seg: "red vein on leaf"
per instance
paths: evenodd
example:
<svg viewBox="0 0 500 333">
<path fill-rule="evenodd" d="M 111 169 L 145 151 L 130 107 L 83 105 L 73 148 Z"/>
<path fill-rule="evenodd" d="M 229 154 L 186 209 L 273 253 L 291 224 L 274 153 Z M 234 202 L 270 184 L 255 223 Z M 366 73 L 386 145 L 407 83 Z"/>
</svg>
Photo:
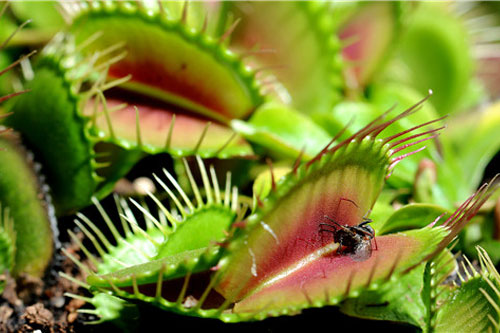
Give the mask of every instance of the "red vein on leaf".
<svg viewBox="0 0 500 333">
<path fill-rule="evenodd" d="M 313 303 L 310 297 L 307 292 L 306 288 L 303 286 L 305 283 L 304 281 L 300 287 L 301 291 L 304 295 L 304 297 L 305 297 L 308 304 L 312 307 L 313 305 Z"/>
<path fill-rule="evenodd" d="M 206 14 L 203 20 L 203 23 L 200 31 L 201 33 L 205 33 L 208 26 L 208 14 Z"/>
<path fill-rule="evenodd" d="M 439 243 L 435 251 L 422 260 L 425 261 L 433 257 L 449 244 L 461 230 L 477 213 L 486 200 L 500 187 L 500 182 L 497 180 L 500 179 L 500 174 L 496 174 L 489 183 L 485 183 L 461 205 L 441 226 L 449 228 L 449 234 Z"/>
<path fill-rule="evenodd" d="M 28 58 L 37 53 L 37 50 L 34 50 L 28 54 L 21 57 L 20 58 L 9 65 L 2 70 L 0 72 L 0 76 L 12 69 L 12 68 L 16 66 L 24 60 Z"/>
<path fill-rule="evenodd" d="M 434 227 L 435 224 L 445 215 L 446 215 L 446 212 L 445 212 L 440 215 L 432 222 L 428 225 L 426 226 L 429 227 Z"/>
<path fill-rule="evenodd" d="M 338 144 L 327 151 L 328 153 L 332 153 L 338 150 L 342 147 L 348 144 L 352 141 L 356 139 L 362 140 L 371 134 L 382 125 L 382 126 L 386 125 L 385 128 L 391 124 L 387 124 L 392 121 L 390 121 L 383 123 L 380 125 L 375 126 L 380 120 L 384 119 L 386 115 L 395 109 L 396 105 L 395 105 L 381 115 L 376 118 L 362 129 L 352 135 L 347 139 Z"/>
<path fill-rule="evenodd" d="M 429 130 L 424 132 L 418 133 L 405 138 L 401 139 L 390 144 L 390 149 L 391 149 L 410 140 L 418 138 L 425 135 L 435 133 L 440 131 L 445 128 L 447 127 L 445 126 L 443 126 L 438 128 Z"/>
<path fill-rule="evenodd" d="M 429 90 L 428 95 L 418 102 L 397 116 L 390 120 L 378 126 L 377 127 L 374 131 L 375 137 L 386 128 L 393 123 L 418 111 L 424 102 L 428 100 L 432 95 L 432 90 Z"/>
<path fill-rule="evenodd" d="M 386 179 L 390 177 L 392 175 L 392 171 L 395 166 L 405 158 L 417 153 L 425 149 L 427 147 L 425 146 L 416 150 L 399 156 L 392 159 L 391 160 L 389 163 L 390 163 L 388 167 L 389 174 L 386 177 Z"/>
<path fill-rule="evenodd" d="M 184 4 L 182 10 L 181 18 L 181 22 L 185 24 L 187 23 L 188 4 L 188 2 L 187 0 L 183 2 L 185 3 Z"/>
<path fill-rule="evenodd" d="M 228 147 L 232 140 L 237 136 L 237 132 L 233 132 L 229 138 L 214 154 L 214 156 L 218 156 L 226 147 Z"/>
</svg>

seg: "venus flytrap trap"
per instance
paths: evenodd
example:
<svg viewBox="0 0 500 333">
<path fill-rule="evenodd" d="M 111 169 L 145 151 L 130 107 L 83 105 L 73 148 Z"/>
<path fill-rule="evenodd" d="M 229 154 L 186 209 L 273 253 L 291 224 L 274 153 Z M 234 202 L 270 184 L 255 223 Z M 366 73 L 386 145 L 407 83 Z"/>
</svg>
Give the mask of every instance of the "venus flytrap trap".
<svg viewBox="0 0 500 333">
<path fill-rule="evenodd" d="M 456 259 L 447 248 L 430 261 L 422 263 L 409 273 L 401 278 L 389 282 L 375 290 L 367 290 L 363 292 L 356 298 L 347 299 L 341 306 L 341 311 L 349 315 L 369 319 L 390 320 L 400 322 L 404 322 L 425 329 L 429 324 L 432 312 L 430 310 L 431 302 L 434 306 L 436 294 L 434 289 L 457 268 Z M 437 283 L 433 282 L 431 291 L 431 276 Z"/>
<path fill-rule="evenodd" d="M 418 327 L 424 332 L 493 332 L 498 331 L 499 316 L 499 284 L 498 273 L 491 260 L 483 249 L 478 246 L 480 269 L 471 264 L 467 257 L 462 257 L 458 254 L 454 255 L 448 250 L 443 251 L 433 259 L 421 265 L 403 278 L 389 283 L 377 290 L 363 292 L 359 297 L 347 300 L 340 309 L 347 314 L 363 318 L 390 320 L 405 322 Z M 463 258 L 459 262 L 456 258 Z"/>
<path fill-rule="evenodd" d="M 79 244 L 93 267 L 86 267 L 72 256 L 67 254 L 89 274 L 88 282 L 78 282 L 92 291 L 96 295 L 91 299 L 85 299 L 98 308 L 90 312 L 100 316 L 104 320 L 109 318 L 101 315 L 109 302 L 111 306 L 119 307 L 118 301 L 108 294 L 107 287 L 132 289 L 133 293 L 130 297 L 148 301 L 147 289 L 148 285 L 156 285 L 155 303 L 173 311 L 199 313 L 200 308 L 191 304 L 196 300 L 185 284 L 176 300 L 162 298 L 161 290 L 163 281 L 175 280 L 186 275 L 188 280 L 191 275 L 208 270 L 215 266 L 221 254 L 220 245 L 227 238 L 231 225 L 240 221 L 245 212 L 239 203 L 237 188 L 231 186 L 230 174 L 227 174 L 225 187 L 221 190 L 213 166 L 207 171 L 200 157 L 196 157 L 203 183 L 202 190 L 198 187 L 185 160 L 186 170 L 196 202 L 191 201 L 172 175 L 164 170 L 165 175 L 170 185 L 161 177 L 153 176 L 171 200 L 173 207 L 168 210 L 155 195 L 148 193 L 158 210 L 151 211 L 144 205 L 130 199 L 144 221 L 145 227 L 140 225 L 140 219 L 135 216 L 130 206 L 124 199 L 115 197 L 123 231 L 118 230 L 96 199 L 94 201 L 114 239 L 109 241 L 91 220 L 82 215 L 75 222 L 78 226 L 91 241 L 99 256 L 98 258 L 82 244 L 70 230 L 70 237 Z M 96 296 L 106 301 L 100 303 L 95 301 Z M 77 298 L 82 298 L 76 295 L 68 295 Z M 117 296 L 123 296 L 118 291 Z M 171 294 L 176 291 L 167 291 Z"/>
<path fill-rule="evenodd" d="M 40 166 L 33 161 L 33 154 L 25 149 L 20 142 L 19 135 L 0 125 L 0 151 L 1 155 L 0 170 L 0 217 L 1 258 L 0 262 L 1 274 L 7 272 L 15 277 L 25 273 L 38 277 L 42 276 L 53 254 L 53 231 L 54 223 L 53 210 L 43 177 L 40 173 Z M 34 51 L 22 57 L 0 70 L 0 76 L 5 74 L 35 53 Z M 23 24 L 11 33 L 0 45 L 0 52 L 23 26 Z M 0 103 L 25 93 L 25 89 L 0 97 Z M 0 10 L 0 19 L 9 4 L 5 3 Z M 38 235 L 29 232 L 30 228 L 35 228 L 40 231 Z M 4 120 L 10 114 L 0 114 L 0 122 Z"/>
<path fill-rule="evenodd" d="M 463 332 L 478 331 L 491 332 L 498 331 L 500 318 L 499 307 L 500 302 L 498 289 L 499 285 L 498 273 L 487 254 L 481 247 L 477 248 L 480 264 L 480 269 L 475 268 L 465 256 L 461 264 L 463 269 L 457 272 L 460 285 L 454 284 L 453 286 L 436 284 L 431 286 L 434 292 L 435 298 L 430 310 L 431 314 L 431 319 L 427 330 L 435 332 L 446 332 L 450 331 Z"/>
<path fill-rule="evenodd" d="M 252 151 L 248 145 L 237 133 L 256 144 L 262 145 L 272 152 L 295 158 L 305 145 L 309 157 L 318 152 L 328 141 L 327 134 L 298 111 L 311 113 L 320 107 L 330 108 L 339 97 L 341 87 L 339 42 L 336 38 L 327 6 L 315 3 L 251 3 L 254 10 L 283 18 L 291 28 L 286 31 L 290 35 L 300 34 L 301 44 L 288 42 L 278 45 L 272 50 L 265 49 L 270 35 L 261 32 L 272 28 L 274 20 L 251 17 L 239 12 L 237 3 L 221 3 L 208 10 L 203 3 L 184 4 L 181 11 L 171 2 L 155 8 L 137 4 L 103 3 L 92 6 L 84 4 L 67 9 L 78 41 L 98 33 L 103 33 L 87 49 L 94 50 L 110 43 L 124 43 L 128 54 L 116 54 L 120 59 L 109 67 L 108 79 L 132 75 L 131 79 L 121 84 L 120 89 L 129 92 L 129 98 L 123 93 L 110 92 L 102 106 L 88 104 L 87 113 L 103 111 L 96 121 L 99 135 L 126 148 L 138 144 L 147 152 L 154 153 L 165 151 L 175 155 L 198 154 L 205 158 L 215 156 L 221 158 L 252 155 Z M 167 46 L 150 54 L 142 49 L 134 34 L 121 34 L 120 26 L 126 26 L 140 34 L 156 36 Z M 296 126 L 278 126 L 283 116 Z M 202 76 L 208 73 L 215 84 L 208 86 Z M 282 72 L 273 65 L 274 61 L 284 65 L 288 70 Z M 297 56 L 308 46 L 308 60 Z M 170 104 L 146 103 L 145 97 Z M 131 106 L 120 108 L 122 101 L 137 105 L 137 110 Z M 115 105 L 119 109 L 109 113 L 104 109 Z M 262 125 L 262 120 L 271 116 L 274 120 Z M 302 32 L 306 26 L 310 28 L 306 39 Z M 130 92 L 136 93 L 138 98 L 131 99 Z M 287 98 L 275 97 L 281 93 L 287 94 Z M 113 59 L 112 53 L 101 60 Z M 304 81 L 311 82 L 304 90 Z M 202 23 L 199 18 L 209 14 Z M 167 59 L 160 65 L 159 58 Z M 176 44 L 176 53 L 170 50 Z M 208 12 L 200 16 L 199 10 Z M 257 25 L 262 31 L 256 34 Z M 272 99 L 275 103 L 263 103 Z M 229 13 L 236 15 L 234 21 Z M 142 136 L 139 140 L 139 126 Z M 190 127 L 189 132 L 181 130 Z"/>
<path fill-rule="evenodd" d="M 339 101 L 344 84 L 341 72 L 343 65 L 341 54 L 342 45 L 336 35 L 335 23 L 337 17 L 332 12 L 331 4 L 318 2 L 251 2 L 245 3 L 229 1 L 226 5 L 236 18 L 241 20 L 231 37 L 230 48 L 236 52 L 243 52 L 254 49 L 254 56 L 245 58 L 246 63 L 250 66 L 255 67 L 262 66 L 268 70 L 259 74 L 259 79 L 263 82 L 267 82 L 267 87 L 271 95 L 287 105 L 306 114 L 310 114 L 324 110 L 328 110 Z"/>
<path fill-rule="evenodd" d="M 110 42 L 124 45 L 125 52 L 106 55 L 98 62 L 98 66 L 106 65 L 110 60 L 117 59 L 108 65 L 107 80 L 130 76 L 129 80 L 120 84 L 121 92 L 104 92 L 107 102 L 96 100 L 86 106 L 88 115 L 98 111 L 95 122 L 97 132 L 108 140 L 128 148 L 136 145 L 150 153 L 166 152 L 179 156 L 198 154 L 203 157 L 220 157 L 247 156 L 252 154 L 251 147 L 227 126 L 229 119 L 247 117 L 263 100 L 254 72 L 247 69 L 237 55 L 230 52 L 224 44 L 225 34 L 215 35 L 213 26 L 219 25 L 217 20 L 207 19 L 206 24 L 200 19 L 196 21 L 198 7 L 204 7 L 203 3 L 188 6 L 180 13 L 168 3 L 154 10 L 133 3 L 102 3 L 91 6 L 81 3 L 75 8 L 68 8 L 72 21 L 72 29 L 78 41 L 83 41 L 96 34 L 102 35 L 87 47 L 85 55 L 107 47 Z M 141 47 L 144 42 L 137 39 L 138 36 L 155 39 L 154 43 L 164 46 L 152 52 Z M 106 108 L 121 106 L 117 110 L 106 112 Z M 214 84 L 207 84 L 206 76 L 211 78 Z M 121 31 L 125 26 L 128 32 Z"/>
<path fill-rule="evenodd" d="M 355 297 L 362 290 L 376 288 L 382 283 L 409 270 L 440 252 L 458 232 L 497 187 L 484 187 L 467 200 L 442 226 L 433 226 L 435 222 L 424 228 L 400 233 L 375 237 L 378 250 L 373 250 L 371 258 L 361 262 L 355 262 L 347 256 L 338 255 L 338 245 L 324 240 L 319 234 L 319 225 L 326 214 L 343 225 L 357 225 L 374 202 L 384 179 L 393 165 L 389 161 L 388 145 L 378 146 L 373 138 L 352 141 L 381 131 L 393 121 L 378 125 L 370 124 L 350 139 L 324 153 L 320 162 L 314 160 L 309 171 L 306 165 L 296 170 L 298 179 L 294 179 L 293 173 L 278 185 L 276 191 L 264 200 L 261 207 L 249 218 L 246 226 L 229 245 L 227 254 L 221 261 L 221 278 L 216 290 L 235 303 L 233 313 L 253 313 L 258 318 L 295 313 L 305 308 L 339 303 L 350 295 Z M 374 155 L 369 159 L 373 164 L 369 170 L 365 160 L 363 166 L 356 163 L 358 153 L 364 157 Z M 339 191 L 334 195 L 325 193 Z M 399 158 L 392 158 L 393 163 Z"/>
<path fill-rule="evenodd" d="M 396 48 L 397 42 L 404 30 L 403 17 L 407 16 L 413 6 L 401 1 L 379 3 L 368 3 L 362 2 L 346 4 L 344 18 L 339 20 L 339 37 L 346 45 L 342 51 L 345 61 L 352 64 L 344 70 L 344 75 L 349 94 L 359 94 L 360 90 L 366 88 L 376 78 L 375 74 L 383 69 L 386 62 L 391 59 L 390 55 Z"/>
<path fill-rule="evenodd" d="M 11 275 L 16 276 L 22 273 L 26 273 L 36 276 L 42 276 L 53 254 L 53 231 L 50 224 L 55 223 L 51 205 L 46 186 L 37 171 L 41 168 L 34 163 L 32 155 L 19 144 L 19 138 L 13 133 L 3 134 L 0 140 L 2 159 L 0 165 L 0 199 L 3 209 L 7 209 L 9 214 L 4 216 L 6 224 L 10 218 L 13 222 L 12 226 L 15 233 L 9 232 L 10 227 L 2 230 L 6 232 L 3 236 L 10 239 L 9 243 L 15 246 L 7 252 L 15 254 L 15 260 L 9 264 Z M 32 232 L 33 228 L 37 230 L 36 234 Z"/>
<path fill-rule="evenodd" d="M 89 134 L 89 120 L 82 115 L 79 109 L 79 101 L 84 92 L 80 90 L 74 72 L 69 74 L 63 63 L 68 62 L 67 51 L 63 47 L 59 48 L 64 35 L 60 35 L 48 45 L 37 60 L 35 67 L 36 77 L 25 85 L 30 88 L 30 93 L 11 104 L 10 109 L 14 113 L 6 121 L 14 128 L 24 133 L 24 138 L 36 153 L 38 159 L 44 166 L 44 170 L 51 188 L 58 214 L 64 214 L 87 205 L 91 197 L 103 180 L 97 173 L 100 166 L 96 161 L 97 154 L 93 148 L 98 141 Z M 87 68 L 82 66 L 74 66 L 75 70 Z M 63 160 L 59 156 L 67 156 Z"/>
</svg>

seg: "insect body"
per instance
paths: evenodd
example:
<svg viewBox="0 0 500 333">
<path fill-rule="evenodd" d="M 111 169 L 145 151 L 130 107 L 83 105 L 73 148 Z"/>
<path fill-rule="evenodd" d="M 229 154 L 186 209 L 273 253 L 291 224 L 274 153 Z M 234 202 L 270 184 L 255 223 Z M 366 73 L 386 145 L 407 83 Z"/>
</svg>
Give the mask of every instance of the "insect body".
<svg viewBox="0 0 500 333">
<path fill-rule="evenodd" d="M 320 223 L 320 227 L 326 227 L 333 228 L 333 230 L 329 229 L 320 229 L 320 232 L 327 232 L 332 233 L 334 242 L 339 243 L 339 247 L 337 253 L 342 255 L 345 254 L 349 255 L 354 261 L 363 261 L 369 259 L 372 253 L 372 249 L 371 240 L 374 239 L 375 233 L 374 229 L 368 224 L 373 221 L 365 218 L 362 223 L 355 226 L 343 225 L 336 222 L 336 221 L 325 215 L 327 219 L 334 223 L 334 225 L 327 223 Z"/>
</svg>

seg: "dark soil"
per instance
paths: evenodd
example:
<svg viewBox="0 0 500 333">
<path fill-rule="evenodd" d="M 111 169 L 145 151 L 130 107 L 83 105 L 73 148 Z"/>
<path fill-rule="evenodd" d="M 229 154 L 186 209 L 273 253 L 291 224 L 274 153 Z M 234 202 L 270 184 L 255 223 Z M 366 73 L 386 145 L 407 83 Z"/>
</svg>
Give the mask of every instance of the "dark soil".
<svg viewBox="0 0 500 333">
<path fill-rule="evenodd" d="M 83 294 L 78 285 L 61 277 L 58 272 L 63 272 L 77 279 L 83 279 L 84 277 L 76 265 L 58 251 L 53 260 L 46 274 L 42 279 L 24 275 L 15 280 L 7 274 L 0 276 L 6 285 L 3 293 L 0 298 L 0 332 L 33 332 L 37 330 L 41 332 L 78 332 L 82 330 L 86 318 L 76 312 L 80 307 L 84 306 L 84 302 L 65 296 L 65 292 Z M 78 247 L 74 244 L 66 244 L 67 251 L 79 258 Z"/>
</svg>

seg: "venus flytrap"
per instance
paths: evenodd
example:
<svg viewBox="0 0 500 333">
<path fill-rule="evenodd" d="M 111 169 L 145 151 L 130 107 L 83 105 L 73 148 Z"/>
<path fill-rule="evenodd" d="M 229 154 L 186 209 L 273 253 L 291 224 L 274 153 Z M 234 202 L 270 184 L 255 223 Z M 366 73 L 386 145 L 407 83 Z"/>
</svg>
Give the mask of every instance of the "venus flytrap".
<svg viewBox="0 0 500 333">
<path fill-rule="evenodd" d="M 390 172 L 391 164 L 374 156 L 369 160 L 381 163 L 371 167 L 365 177 L 364 166 L 356 164 L 356 155 L 362 151 L 365 158 L 371 150 L 365 150 L 372 139 L 346 141 L 345 150 L 332 148 L 336 154 L 330 155 L 327 149 L 321 161 L 313 161 L 308 171 L 309 162 L 284 179 L 273 193 L 264 200 L 261 207 L 250 217 L 245 229 L 239 232 L 228 248 L 227 254 L 221 261 L 221 278 L 215 289 L 235 303 L 233 313 L 253 315 L 261 319 L 270 316 L 295 313 L 305 308 L 338 303 L 350 295 L 354 297 L 364 290 L 378 287 L 393 276 L 404 274 L 441 251 L 474 215 L 487 198 L 496 190 L 496 186 L 485 186 L 472 196 L 440 226 L 435 226 L 435 217 L 429 221 L 430 225 L 420 229 L 375 237 L 378 250 L 373 250 L 371 258 L 361 262 L 355 262 L 337 252 L 338 245 L 323 239 L 319 234 L 318 226 L 325 215 L 332 216 L 341 224 L 356 225 L 372 205 L 378 193 L 376 179 L 382 179 Z M 351 139 L 381 130 L 392 122 L 388 121 L 378 126 L 370 124 Z M 335 196 L 328 195 L 329 191 L 340 191 Z M 343 172 L 342 176 L 332 177 L 335 172 Z M 356 172 L 356 177 L 348 174 Z M 339 185 L 333 185 L 337 181 Z"/>
<path fill-rule="evenodd" d="M 158 211 L 151 211 L 144 205 L 130 198 L 131 205 L 126 203 L 125 199 L 115 197 L 121 223 L 121 232 L 113 223 L 98 201 L 94 201 L 114 239 L 108 240 L 92 221 L 81 214 L 75 223 L 91 241 L 98 254 L 98 258 L 82 244 L 70 230 L 70 237 L 80 245 L 93 267 L 85 267 L 71 255 L 69 256 L 89 274 L 87 283 L 79 282 L 83 286 L 89 288 L 96 296 L 88 301 L 93 305 L 100 304 L 92 313 L 101 316 L 103 320 L 110 319 L 101 315 L 105 310 L 107 302 L 94 302 L 95 297 L 107 298 L 103 295 L 110 293 L 105 288 L 110 285 L 121 287 L 132 287 L 134 297 L 147 300 L 147 296 L 141 292 L 149 284 L 155 285 L 161 280 L 169 281 L 187 275 L 195 275 L 199 271 L 208 270 L 215 265 L 221 254 L 219 246 L 226 239 L 232 224 L 238 223 L 245 212 L 241 211 L 237 189 L 231 186 L 231 179 L 229 175 L 223 189 L 219 186 L 216 173 L 212 166 L 209 173 L 198 156 L 197 161 L 204 187 L 199 188 L 194 180 L 192 172 L 184 159 L 185 170 L 191 183 L 191 190 L 195 196 L 195 201 L 191 201 L 172 175 L 165 170 L 163 177 L 153 175 L 157 182 L 171 200 L 173 206 L 169 210 L 153 193 L 148 193 Z M 193 296 L 186 293 L 187 284 L 176 301 L 161 299 L 161 284 L 157 284 L 156 299 L 174 310 L 185 311 Z M 134 206 L 144 220 L 145 227 L 140 225 L 140 220 L 132 210 Z M 110 296 L 111 306 L 117 307 L 117 302 Z M 68 296 L 79 298 L 77 294 Z"/>
<path fill-rule="evenodd" d="M 46 186 L 40 173 L 40 166 L 33 161 L 33 154 L 26 150 L 20 143 L 19 135 L 0 125 L 0 211 L 1 265 L 1 273 L 7 272 L 15 277 L 23 273 L 31 274 L 38 277 L 42 276 L 52 256 L 54 244 L 53 235 L 54 219 L 50 196 L 48 196 Z M 0 77 L 35 53 L 32 52 L 0 70 Z M 0 96 L 0 103 L 25 93 L 24 90 Z M 24 26 L 22 25 L 0 44 L 0 53 L 13 36 Z M 0 11 L 0 19 L 8 5 L 6 2 Z M 0 122 L 4 120 L 10 114 L 0 114 Z M 30 233 L 31 228 L 36 228 L 40 234 Z"/>
<path fill-rule="evenodd" d="M 480 262 L 480 270 L 474 267 L 467 258 L 461 263 L 463 268 L 462 273 L 458 273 L 460 286 L 456 284 L 452 286 L 435 284 L 433 287 L 437 296 L 434 305 L 431 309 L 432 315 L 428 331 L 437 332 L 447 332 L 451 330 L 458 332 L 483 331 L 493 332 L 498 331 L 500 319 L 499 306 L 500 302 L 499 295 L 499 284 L 500 282 L 498 272 L 485 251 L 479 247 L 477 249 Z"/>
<path fill-rule="evenodd" d="M 246 68 L 238 55 L 228 51 L 220 35 L 216 35 L 212 28 L 225 18 L 211 19 L 205 25 L 191 17 L 197 17 L 197 7 L 205 5 L 186 6 L 181 14 L 169 4 L 151 10 L 139 4 L 103 3 L 91 6 L 81 3 L 77 7 L 67 8 L 72 19 L 72 31 L 79 42 L 97 34 L 102 35 L 90 44 L 84 53 L 89 54 L 112 43 L 121 43 L 127 51 L 123 53 L 108 54 L 97 62 L 97 66 L 105 66 L 109 60 L 118 59 L 109 66 L 106 81 L 130 75 L 129 80 L 120 85 L 122 93 L 104 92 L 107 101 L 91 99 L 86 108 L 87 115 L 97 112 L 95 123 L 97 133 L 105 139 L 125 147 L 136 146 L 150 153 L 166 152 L 179 156 L 198 154 L 203 157 L 218 157 L 247 156 L 253 153 L 248 144 L 226 126 L 230 119 L 247 117 L 263 100 L 254 72 Z M 141 47 L 145 42 L 137 39 L 137 35 L 157 39 L 153 42 L 162 46 L 154 52 Z M 108 113 L 105 109 L 124 104 L 128 104 Z M 123 33 L 123 27 L 134 30 L 137 34 Z M 207 75 L 211 77 L 212 85 L 207 85 L 205 79 Z M 135 128 L 140 128 L 141 138 Z"/>
<path fill-rule="evenodd" d="M 86 235 L 92 239 L 102 259 L 90 256 L 98 270 L 87 269 L 90 274 L 84 285 L 94 291 L 110 293 L 121 298 L 140 300 L 170 311 L 195 316 L 218 318 L 230 322 L 261 319 L 271 316 L 296 313 L 305 308 L 336 304 L 367 289 L 375 289 L 386 282 L 409 271 L 442 250 L 494 191 L 494 187 L 487 186 L 480 189 L 440 226 L 430 226 L 397 234 L 376 236 L 377 246 L 368 260 L 356 262 L 338 252 L 338 245 L 320 235 L 319 226 L 325 213 L 343 224 L 355 225 L 373 204 L 385 180 L 397 161 L 418 150 L 403 155 L 397 147 L 409 148 L 424 138 L 432 140 L 434 131 L 404 132 L 381 139 L 376 139 L 377 135 L 395 122 L 414 112 L 413 108 L 386 122 L 376 120 L 346 140 L 334 146 L 327 145 L 315 158 L 296 167 L 277 183 L 272 180 L 270 195 L 258 202 L 252 214 L 244 221 L 233 224 L 233 230 L 222 249 L 213 246 L 184 249 L 191 241 L 192 233 L 179 228 L 161 244 L 161 231 L 157 236 L 149 235 L 150 230 L 161 230 L 161 222 L 135 203 L 153 228 L 140 229 L 129 213 L 121 214 L 142 242 L 127 240 L 126 246 L 135 249 L 135 256 L 149 248 L 154 252 L 141 254 L 142 262 L 128 257 L 127 251 L 119 251 L 98 233 L 90 221 L 84 219 L 85 224 L 78 223 Z M 211 188 L 208 175 L 201 172 L 208 203 L 223 199 L 221 194 Z M 371 156 L 370 168 L 364 163 L 366 156 Z M 299 200 L 304 195 L 310 196 L 310 200 Z M 190 202 L 180 193 L 188 208 Z M 195 221 L 184 221 L 186 228 Z M 317 201 L 321 203 L 318 207 L 311 206 Z M 166 247 L 172 248 L 167 252 L 160 250 Z M 199 197 L 199 191 L 194 190 L 195 196 Z M 355 185 L 362 180 L 364 186 Z M 228 198 L 228 189 L 223 196 Z M 175 238 L 183 241 L 177 244 Z M 398 142 L 396 146 L 389 143 Z"/>
<path fill-rule="evenodd" d="M 29 144 L 34 147 L 40 161 L 45 165 L 48 179 L 59 215 L 67 214 L 88 204 L 92 195 L 103 196 L 109 193 L 114 183 L 130 169 L 144 154 L 166 152 L 175 156 L 196 155 L 225 158 L 252 155 L 252 147 L 229 128 L 219 123 L 228 117 L 247 115 L 262 99 L 253 73 L 244 68 L 240 60 L 225 51 L 225 47 L 200 31 L 193 36 L 189 27 L 179 18 L 171 18 L 164 12 L 153 15 L 139 8 L 103 3 L 92 9 L 85 9 L 84 3 L 78 16 L 81 22 L 88 22 L 83 16 L 96 21 L 91 27 L 83 28 L 79 22 L 74 22 L 75 35 L 59 33 L 44 49 L 34 66 L 35 78 L 25 85 L 33 92 L 8 107 L 14 114 L 8 121 L 11 126 L 24 133 Z M 144 22 L 137 29 L 145 29 L 144 34 L 159 33 L 166 41 L 177 40 L 186 49 L 198 49 L 199 56 L 178 65 L 189 66 L 188 73 L 201 66 L 220 79 L 221 85 L 232 91 L 228 94 L 214 94 L 213 87 L 201 86 L 198 94 L 186 95 L 188 89 L 178 92 L 167 85 L 165 93 L 160 95 L 162 82 L 157 82 L 151 77 L 138 78 L 138 72 L 128 67 L 127 58 L 137 52 L 144 62 L 155 63 L 155 58 L 139 49 L 129 47 L 134 41 L 123 40 L 119 31 L 94 29 L 100 24 L 108 25 L 108 21 L 123 20 L 124 24 L 132 22 Z M 114 95 L 117 87 L 138 87 L 137 93 L 150 97 L 147 92 L 156 91 L 155 98 L 164 98 L 177 105 L 173 110 L 168 105 L 158 106 L 148 102 L 144 103 L 136 98 L 121 100 Z M 210 121 L 181 112 L 177 115 L 178 108 L 188 108 L 214 119 Z M 48 135 L 38 129 L 50 128 L 53 124 L 61 124 Z M 184 61 L 168 51 L 174 62 Z M 199 72 L 194 71 L 192 81 L 199 79 Z M 172 71 L 172 67 L 163 67 L 158 70 Z M 58 154 L 67 156 L 63 164 Z M 122 97 L 132 95 L 122 92 Z"/>
<path fill-rule="evenodd" d="M 1 156 L 0 171 L 0 199 L 3 209 L 8 209 L 9 214 L 4 216 L 5 227 L 3 236 L 11 240 L 7 242 L 15 246 L 6 253 L 15 253 L 15 260 L 7 265 L 12 276 L 17 276 L 22 273 L 27 273 L 38 277 L 42 276 L 53 254 L 53 235 L 52 224 L 55 224 L 50 198 L 46 193 L 47 189 L 42 180 L 41 175 L 37 173 L 39 166 L 34 163 L 32 154 L 28 152 L 19 143 L 19 139 L 16 134 L 10 133 L 3 135 L 0 139 Z M 12 220 L 12 225 L 8 228 L 9 220 Z M 34 227 L 38 233 L 32 233 Z"/>
<path fill-rule="evenodd" d="M 24 83 L 31 92 L 3 104 L 13 113 L 4 122 L 20 132 L 47 176 L 59 215 L 73 213 L 93 202 L 102 218 L 100 222 L 77 212 L 75 222 L 86 240 L 69 230 L 69 236 L 85 255 L 80 261 L 72 250 L 64 252 L 87 277 L 83 282 L 61 272 L 62 276 L 88 290 L 89 295 L 66 294 L 95 307 L 79 311 L 98 316 L 96 323 L 113 320 L 124 330 L 134 326 L 121 315 L 136 319 L 138 309 L 132 303 L 146 303 L 177 314 L 234 322 L 260 320 L 275 316 L 297 314 L 308 308 L 337 305 L 350 315 L 407 322 L 427 332 L 456 329 L 453 314 L 468 309 L 488 309 L 470 320 L 469 330 L 498 329 L 498 280 L 486 253 L 479 251 L 483 270 L 461 278 L 462 288 L 442 283 L 456 271 L 455 258 L 446 247 L 469 221 L 497 196 L 495 179 L 476 190 L 486 161 L 498 150 L 495 142 L 481 134 L 495 133 L 496 113 L 494 106 L 463 139 L 455 116 L 450 122 L 456 127 L 449 139 L 436 140 L 444 127 L 444 109 L 473 102 L 458 97 L 469 88 L 470 59 L 455 37 L 463 37 L 460 23 L 434 4 L 379 3 L 345 4 L 310 2 L 172 2 L 144 1 L 60 2 L 59 8 L 69 27 L 55 37 L 32 63 L 34 76 Z M 50 226 L 31 187 L 23 178 L 23 156 L 7 137 L 0 140 L 8 149 L 0 165 L 0 203 L 9 207 L 0 224 L 0 248 L 6 249 L 0 263 L 16 273 L 32 270 L 41 276 L 52 249 L 50 232 L 33 242 L 27 229 L 37 222 L 37 230 Z M 174 167 L 152 175 L 161 193 L 146 193 L 146 198 L 115 198 L 116 208 L 103 207 L 100 202 L 142 157 L 160 153 L 171 155 Z M 354 257 L 350 254 L 360 240 L 337 242 L 340 229 L 353 231 L 369 217 L 375 234 L 364 235 L 363 245 L 372 249 L 368 256 Z M 21 201 L 31 203 L 27 212 L 41 218 L 17 225 Z M 269 169 L 253 182 L 253 205 L 247 188 L 234 186 L 253 177 L 266 163 Z M 451 63 L 441 69 L 454 81 L 445 87 L 432 69 L 435 63 Z M 436 49 L 419 51 L 420 37 L 434 41 Z M 429 24 L 425 13 L 435 13 L 444 20 Z M 433 107 L 421 95 L 434 89 Z M 28 243 L 44 258 L 29 258 Z M 431 67 L 421 65 L 430 54 L 437 60 Z M 387 121 L 389 110 L 406 110 Z M 211 158 L 214 165 L 207 169 L 202 158 Z M 408 69 L 391 75 L 404 62 Z M 224 168 L 230 168 L 232 175 L 220 177 Z M 403 20 L 418 23 L 403 28 Z M 26 15 L 19 4 L 16 15 Z M 235 161 L 242 157 L 253 161 Z"/>
</svg>

